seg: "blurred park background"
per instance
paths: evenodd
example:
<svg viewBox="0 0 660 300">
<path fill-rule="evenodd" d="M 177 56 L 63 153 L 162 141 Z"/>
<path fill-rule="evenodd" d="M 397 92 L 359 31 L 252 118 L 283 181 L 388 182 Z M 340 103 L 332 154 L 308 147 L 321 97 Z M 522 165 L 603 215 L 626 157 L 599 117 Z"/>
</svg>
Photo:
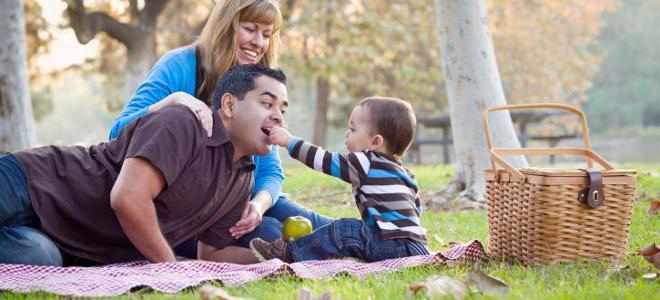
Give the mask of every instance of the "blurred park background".
<svg viewBox="0 0 660 300">
<path fill-rule="evenodd" d="M 589 120 L 595 149 L 611 161 L 630 163 L 660 163 L 660 65 L 660 50 L 656 45 L 660 37 L 660 0 L 585 0 L 565 1 L 531 0 L 493 0 L 488 2 L 489 23 L 507 103 L 560 102 L 578 105 L 584 109 Z M 419 119 L 448 117 L 448 111 L 433 1 L 302 0 L 281 0 L 280 5 L 285 19 L 281 39 L 280 66 L 290 75 L 289 97 L 292 104 L 287 116 L 287 123 L 294 134 L 336 150 L 342 150 L 345 125 L 352 106 L 363 97 L 377 95 L 400 97 L 412 103 Z M 27 39 L 29 82 L 37 144 L 92 144 L 106 140 L 112 119 L 119 113 L 136 83 L 146 76 L 145 71 L 166 51 L 192 43 L 212 8 L 214 1 L 169 0 L 157 17 L 154 33 L 140 35 L 145 41 L 119 40 L 103 32 L 85 39 L 84 28 L 78 28 L 78 40 L 67 13 L 78 2 L 71 0 L 24 0 Z M 118 23 L 133 22 L 129 1 L 140 7 L 151 0 L 83 0 L 85 12 L 101 11 Z M 575 129 L 566 119 L 532 122 L 527 130 L 534 135 L 560 135 Z M 422 145 L 421 163 L 438 163 L 444 161 L 442 148 L 437 145 Z M 420 134 L 429 137 L 439 134 L 439 129 L 424 128 Z M 580 143 L 577 139 L 561 139 L 560 146 Z M 531 145 L 545 145 L 546 141 L 531 141 Z M 130 68 L 136 61 L 143 66 Z"/>
</svg>

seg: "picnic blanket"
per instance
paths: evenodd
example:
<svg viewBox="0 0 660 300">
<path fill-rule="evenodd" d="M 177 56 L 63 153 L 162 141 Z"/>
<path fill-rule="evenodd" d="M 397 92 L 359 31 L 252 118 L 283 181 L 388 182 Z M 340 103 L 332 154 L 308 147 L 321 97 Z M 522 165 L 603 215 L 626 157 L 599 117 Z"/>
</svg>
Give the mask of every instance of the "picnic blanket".
<svg viewBox="0 0 660 300">
<path fill-rule="evenodd" d="M 40 291 L 69 296 L 115 296 L 146 287 L 166 293 L 177 293 L 186 288 L 199 285 L 205 281 L 216 280 L 228 286 L 235 286 L 263 278 L 287 274 L 306 279 L 318 279 L 343 274 L 351 275 L 360 278 L 369 274 L 417 266 L 442 264 L 448 261 L 461 259 L 476 260 L 487 256 L 480 241 L 474 240 L 463 245 L 454 246 L 444 253 L 440 253 L 387 260 L 370 263 L 364 263 L 348 260 L 307 261 L 287 264 L 279 260 L 272 260 L 256 264 L 243 265 L 195 260 L 180 261 L 172 263 L 152 263 L 141 261 L 108 265 L 97 267 L 61 267 L 8 264 L 0 264 L 0 289 L 15 292 L 29 292 Z"/>
</svg>

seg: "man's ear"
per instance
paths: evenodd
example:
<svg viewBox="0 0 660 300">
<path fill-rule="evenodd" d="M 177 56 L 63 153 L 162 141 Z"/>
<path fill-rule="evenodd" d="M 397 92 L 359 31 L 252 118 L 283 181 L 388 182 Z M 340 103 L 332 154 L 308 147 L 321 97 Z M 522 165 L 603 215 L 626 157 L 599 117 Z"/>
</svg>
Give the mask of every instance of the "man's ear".
<svg viewBox="0 0 660 300">
<path fill-rule="evenodd" d="M 221 105 L 220 109 L 222 113 L 222 115 L 228 118 L 232 118 L 234 113 L 234 107 L 236 103 L 237 100 L 235 96 L 230 93 L 226 93 L 222 95 L 221 101 Z"/>
</svg>

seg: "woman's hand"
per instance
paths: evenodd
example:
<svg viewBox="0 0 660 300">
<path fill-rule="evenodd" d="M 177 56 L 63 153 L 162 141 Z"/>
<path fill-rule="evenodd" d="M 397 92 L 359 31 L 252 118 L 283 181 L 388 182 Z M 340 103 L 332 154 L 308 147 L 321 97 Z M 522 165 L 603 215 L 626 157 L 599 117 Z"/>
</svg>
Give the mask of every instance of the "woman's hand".
<svg viewBox="0 0 660 300">
<path fill-rule="evenodd" d="M 174 92 L 161 101 L 150 106 L 149 112 L 153 112 L 158 110 L 165 106 L 175 104 L 180 104 L 184 105 L 192 111 L 200 122 L 210 138 L 212 136 L 213 120 L 213 112 L 207 105 L 207 104 L 189 94 L 182 92 Z"/>
<path fill-rule="evenodd" d="M 238 239 L 246 234 L 251 232 L 261 223 L 262 219 L 262 213 L 259 209 L 257 204 L 253 201 L 249 201 L 245 208 L 240 220 L 232 227 L 228 230 L 234 239 Z"/>
</svg>

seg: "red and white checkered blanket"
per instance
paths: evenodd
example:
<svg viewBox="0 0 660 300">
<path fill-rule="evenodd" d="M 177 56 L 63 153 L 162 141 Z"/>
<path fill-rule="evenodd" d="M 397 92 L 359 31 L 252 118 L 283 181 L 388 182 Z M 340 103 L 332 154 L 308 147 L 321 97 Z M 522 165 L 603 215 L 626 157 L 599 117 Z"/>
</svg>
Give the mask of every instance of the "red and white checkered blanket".
<svg viewBox="0 0 660 300">
<path fill-rule="evenodd" d="M 258 264 L 242 265 L 194 260 L 154 264 L 142 261 L 109 265 L 98 267 L 59 267 L 7 264 L 0 264 L 0 289 L 15 292 L 24 292 L 43 291 L 62 295 L 77 296 L 116 296 L 143 287 L 167 293 L 176 293 L 188 287 L 195 286 L 210 280 L 217 280 L 228 286 L 235 286 L 266 277 L 287 274 L 307 279 L 328 277 L 341 273 L 359 277 L 378 272 L 393 271 L 409 267 L 443 263 L 449 260 L 465 259 L 472 260 L 482 259 L 486 255 L 482 244 L 475 240 L 464 245 L 455 246 L 443 253 L 394 259 L 371 263 L 363 263 L 347 260 L 308 261 L 288 264 L 278 260 L 272 260 Z"/>
</svg>

